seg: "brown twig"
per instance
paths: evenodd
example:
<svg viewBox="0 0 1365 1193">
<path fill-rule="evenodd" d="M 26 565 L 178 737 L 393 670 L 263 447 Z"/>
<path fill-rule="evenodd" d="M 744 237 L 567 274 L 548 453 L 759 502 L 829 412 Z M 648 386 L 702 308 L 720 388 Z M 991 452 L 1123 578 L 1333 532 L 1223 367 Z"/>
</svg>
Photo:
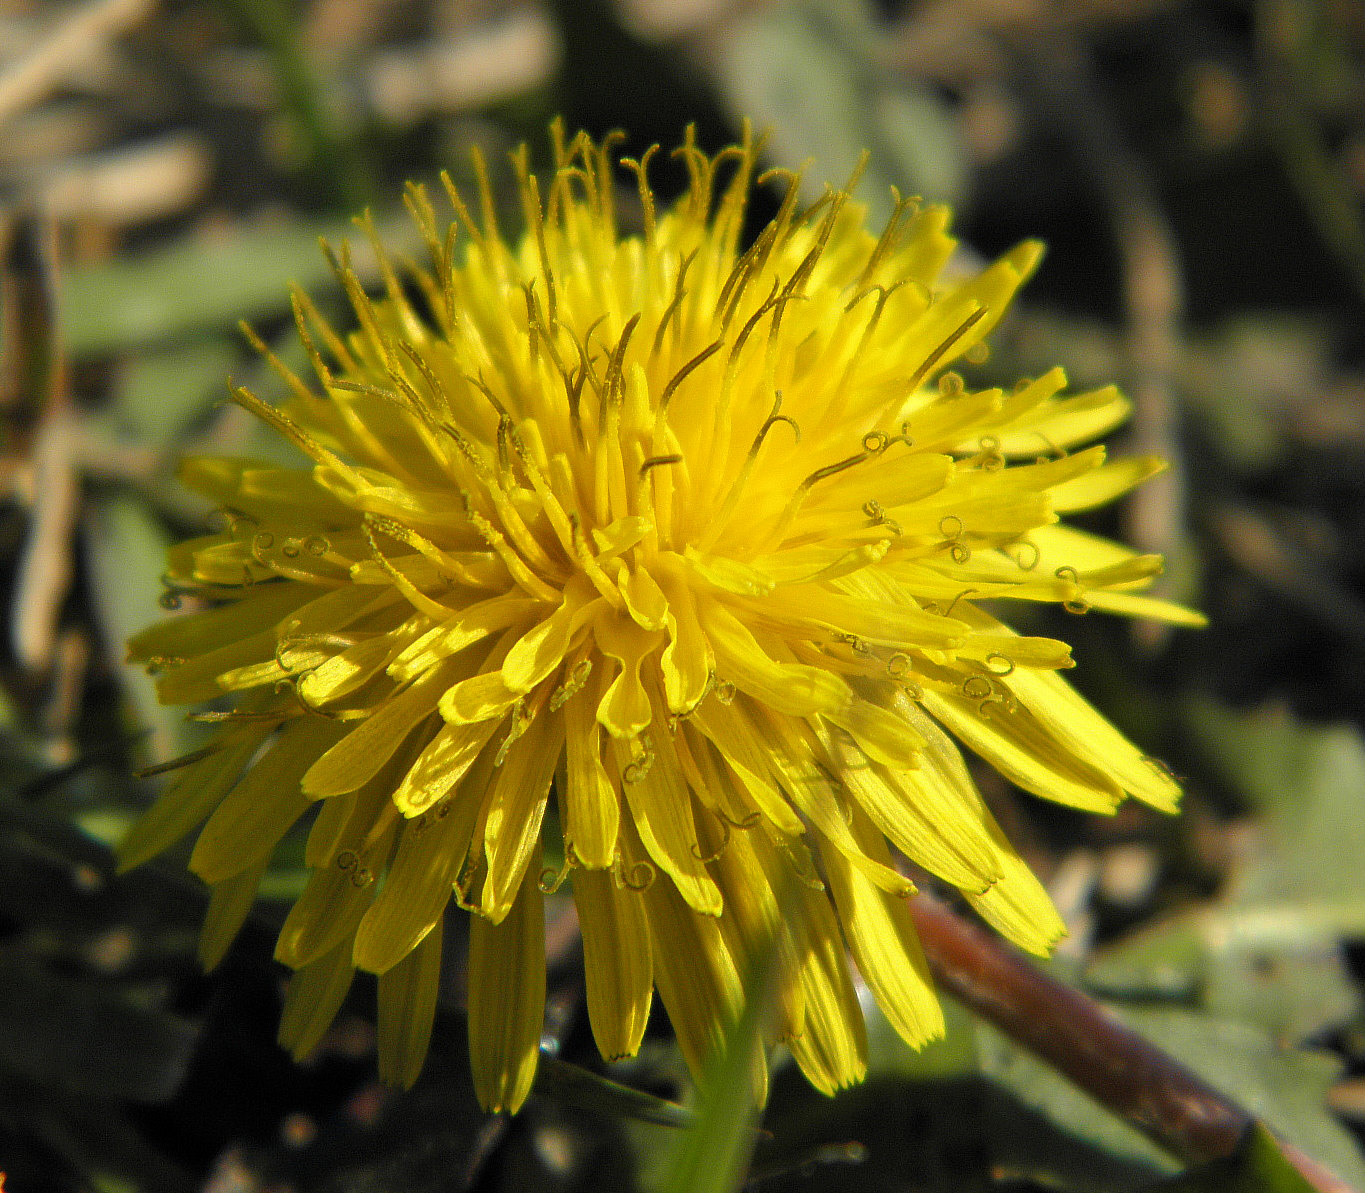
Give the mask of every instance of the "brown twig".
<svg viewBox="0 0 1365 1193">
<path fill-rule="evenodd" d="M 206 140 L 194 132 L 176 131 L 130 145 L 70 157 L 33 187 L 36 207 L 48 218 L 59 223 L 93 220 L 120 229 L 181 213 L 203 197 L 210 183 L 214 166 L 212 152 Z"/>
<path fill-rule="evenodd" d="M 1040 971 L 998 939 L 960 917 L 932 895 L 920 893 L 909 904 L 932 971 L 940 988 L 1070 1079 L 1092 1097 L 1174 1155 L 1192 1164 L 1231 1156 L 1255 1122 L 1250 1114 L 1082 993 Z M 1285 1155 L 1314 1188 L 1325 1193 L 1356 1193 L 1351 1187 L 1292 1145 L 1280 1144 Z"/>
<path fill-rule="evenodd" d="M 558 33 L 545 14 L 533 9 L 515 10 L 498 20 L 462 30 L 458 34 L 374 54 L 361 79 L 361 88 L 374 112 L 389 124 L 408 129 L 434 113 L 467 111 L 524 93 L 544 83 L 554 72 L 562 53 Z"/>
<path fill-rule="evenodd" d="M 59 19 L 51 36 L 40 44 L 27 56 L 0 75 L 0 123 L 40 102 L 78 70 L 94 50 L 144 19 L 154 7 L 155 0 L 97 0 L 74 14 Z"/>
<path fill-rule="evenodd" d="M 73 460 L 74 428 L 67 374 L 55 312 L 56 235 L 54 227 L 21 220 L 12 230 L 4 264 L 20 283 L 17 291 L 30 306 L 22 323 L 32 340 L 14 347 L 23 364 L 18 370 L 15 404 L 38 415 L 30 455 L 30 526 L 19 561 L 10 633 L 17 658 L 33 675 L 43 674 L 52 662 L 61 608 L 72 578 L 71 542 L 80 503 L 80 491 Z"/>
</svg>

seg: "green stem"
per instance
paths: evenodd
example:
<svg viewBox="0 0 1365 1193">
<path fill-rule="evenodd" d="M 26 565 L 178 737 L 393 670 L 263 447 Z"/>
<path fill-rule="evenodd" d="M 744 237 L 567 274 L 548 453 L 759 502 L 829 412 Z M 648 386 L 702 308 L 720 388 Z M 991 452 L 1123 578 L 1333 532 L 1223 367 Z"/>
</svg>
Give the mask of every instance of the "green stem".
<svg viewBox="0 0 1365 1193">
<path fill-rule="evenodd" d="M 284 102 L 303 140 L 309 170 L 321 178 L 336 201 L 333 205 L 346 211 L 359 211 L 374 198 L 373 176 L 357 148 L 355 138 L 337 125 L 324 100 L 322 81 L 303 50 L 285 0 L 229 0 L 233 9 L 271 54 Z"/>
</svg>

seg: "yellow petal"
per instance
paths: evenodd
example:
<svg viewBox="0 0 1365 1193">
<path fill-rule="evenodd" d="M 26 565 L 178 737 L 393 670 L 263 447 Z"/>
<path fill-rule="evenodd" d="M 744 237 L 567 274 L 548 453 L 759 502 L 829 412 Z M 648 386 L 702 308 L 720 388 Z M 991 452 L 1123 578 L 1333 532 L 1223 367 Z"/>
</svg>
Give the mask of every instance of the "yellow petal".
<svg viewBox="0 0 1365 1193">
<path fill-rule="evenodd" d="M 1007 633 L 975 633 L 955 648 L 957 657 L 979 662 L 988 669 L 1003 675 L 1016 666 L 1037 667 L 1052 670 L 1067 669 L 1075 665 L 1068 643 L 1045 637 L 1029 637 Z"/>
<path fill-rule="evenodd" d="M 703 599 L 699 604 L 700 621 L 715 653 L 719 676 L 779 713 L 800 716 L 844 706 L 850 697 L 847 685 L 840 677 L 828 671 L 799 664 L 777 663 L 761 648 L 748 628 L 718 602 Z"/>
<path fill-rule="evenodd" d="M 1117 783 L 1070 749 L 1065 748 L 1024 709 L 1013 709 L 1000 699 L 978 700 L 926 691 L 922 705 L 964 743 L 1018 786 L 1047 799 L 1098 814 L 1112 814 L 1124 797 Z"/>
<path fill-rule="evenodd" d="M 839 850 L 822 850 L 831 891 L 855 962 L 890 1023 L 912 1049 L 944 1034 L 944 1019 L 905 899 L 891 895 L 871 883 Z M 861 847 L 876 861 L 889 866 L 891 858 L 880 836 L 863 815 L 855 814 L 852 830 Z"/>
<path fill-rule="evenodd" d="M 443 659 L 457 653 L 495 633 L 524 621 L 545 607 L 541 602 L 517 596 L 499 596 L 472 604 L 420 636 L 401 651 L 388 666 L 388 675 L 401 682 L 414 677 Z"/>
<path fill-rule="evenodd" d="M 380 1077 L 384 1082 L 406 1089 L 415 1083 L 425 1061 L 433 1025 L 439 987 L 443 932 L 438 929 L 427 934 L 405 958 L 379 976 L 377 1038 Z"/>
<path fill-rule="evenodd" d="M 330 864 L 348 839 L 346 830 L 352 825 L 363 796 L 366 806 L 372 808 L 371 791 L 347 793 L 321 803 L 309 832 L 305 848 L 305 863 L 310 869 Z"/>
<path fill-rule="evenodd" d="M 650 937 L 643 894 L 617 885 L 616 877 L 609 872 L 579 868 L 573 872 L 573 890 L 582 932 L 587 1002 L 594 1037 L 601 1055 L 609 1061 L 636 1055 L 647 1023 L 653 990 L 653 967 Z"/>
<path fill-rule="evenodd" d="M 674 748 L 681 770 L 699 801 L 714 814 L 733 824 L 750 823 L 754 817 L 762 814 L 729 765 L 721 758 L 716 749 L 702 734 L 684 724 L 680 726 L 674 738 Z M 781 805 L 775 809 L 791 819 L 785 822 L 801 831 L 801 822 L 781 801 L 781 795 L 774 784 L 768 783 L 771 798 Z"/>
<path fill-rule="evenodd" d="M 466 774 L 497 729 L 499 724 L 495 718 L 471 724 L 445 724 L 424 748 L 414 765 L 407 771 L 393 796 L 393 801 L 405 817 L 414 817 L 422 814 L 445 798 L 451 790 Z"/>
<path fill-rule="evenodd" d="M 763 832 L 732 832 L 729 825 L 704 816 L 698 818 L 702 847 L 725 902 L 724 913 L 719 920 L 723 936 L 738 969 L 747 975 L 756 975 L 774 988 L 778 1005 L 770 1033 L 782 1039 L 802 1032 L 806 1012 L 799 975 L 807 945 L 801 934 L 804 922 L 794 903 L 779 907 L 779 898 L 788 899 L 788 889 L 798 885 L 789 867 Z M 768 975 L 769 966 L 776 966 L 776 972 Z"/>
<path fill-rule="evenodd" d="M 1046 491 L 1055 506 L 1055 494 L 1066 489 L 1067 484 L 1077 481 L 1085 482 L 1102 471 L 1107 449 L 1101 444 L 1050 459 L 1041 456 L 1031 463 L 1018 463 L 1007 469 L 986 470 L 990 484 L 1032 493 Z M 967 455 L 981 450 L 979 441 L 960 444 L 958 449 Z M 988 479 L 979 474 L 973 479 L 979 482 Z"/>
<path fill-rule="evenodd" d="M 314 870 L 302 894 L 292 907 L 278 939 L 275 954 L 275 959 L 297 969 L 316 960 L 343 941 L 351 938 L 362 915 L 371 902 L 373 892 L 352 882 L 352 875 L 334 866 Z"/>
<path fill-rule="evenodd" d="M 496 924 L 509 913 L 526 868 L 534 854 L 538 856 L 539 833 L 546 806 L 548 789 L 563 748 L 564 725 L 560 718 L 543 713 L 534 720 L 521 737 L 509 746 L 485 799 L 484 846 L 487 868 L 481 903 L 482 913 Z"/>
<path fill-rule="evenodd" d="M 1001 862 L 1001 878 L 984 893 L 965 891 L 964 895 L 982 917 L 1017 946 L 1036 955 L 1046 956 L 1066 933 L 1066 927 L 1046 891 L 1000 830 L 994 819 L 983 806 L 983 819 L 997 846 Z"/>
<path fill-rule="evenodd" d="M 544 913 L 537 866 L 527 866 L 517 895 L 506 918 L 496 925 L 478 914 L 471 918 L 468 957 L 468 1022 L 471 1064 L 476 1093 L 481 1106 L 489 1113 L 515 1113 L 524 1102 L 534 1080 L 543 1025 L 545 995 Z"/>
<path fill-rule="evenodd" d="M 762 607 L 776 617 L 787 618 L 848 634 L 873 642 L 897 646 L 908 644 L 924 647 L 939 647 L 954 644 L 961 636 L 961 627 L 952 619 L 925 612 L 911 601 L 881 601 L 862 596 L 846 596 L 812 585 L 794 585 L 782 590 L 780 603 L 770 598 Z"/>
<path fill-rule="evenodd" d="M 1139 555 L 1133 549 L 1067 525 L 1052 525 L 1038 528 L 1028 536 L 1039 550 L 1039 560 L 1034 570 L 1048 576 L 1055 574 L 1056 569 L 1064 567 L 1083 573 L 1123 563 Z"/>
<path fill-rule="evenodd" d="M 1164 560 L 1160 555 L 1144 554 L 1102 568 L 1081 572 L 1077 581 L 1082 590 L 1116 588 L 1126 589 L 1146 587 L 1154 577 L 1159 576 L 1164 569 Z"/>
<path fill-rule="evenodd" d="M 803 1028 L 800 1033 L 785 1042 L 810 1083 L 828 1096 L 865 1078 L 867 1065 L 867 1040 L 863 1014 L 848 971 L 842 937 L 827 895 L 802 887 L 792 892 L 797 902 L 796 929 L 800 939 L 798 979 L 805 1009 Z"/>
<path fill-rule="evenodd" d="M 221 674 L 252 664 L 272 661 L 277 643 L 273 632 L 265 631 L 190 658 L 183 663 L 169 665 L 156 681 L 157 698 L 162 704 L 194 704 L 222 696 L 223 690 L 217 682 Z"/>
<path fill-rule="evenodd" d="M 399 595 L 390 588 L 377 594 L 365 589 L 348 585 L 323 593 L 297 609 L 276 627 L 282 640 L 334 633 L 361 621 L 371 624 L 376 615 L 383 614 L 397 619 L 396 612 L 391 612 L 399 603 Z"/>
<path fill-rule="evenodd" d="M 528 692 L 549 675 L 560 665 L 568 648 L 571 636 L 586 604 L 581 591 L 566 590 L 564 600 L 557 610 L 542 619 L 511 647 L 502 666 L 502 677 L 509 691 L 520 693 Z"/>
<path fill-rule="evenodd" d="M 1074 479 L 1052 488 L 1050 492 L 1054 509 L 1060 513 L 1088 510 L 1115 500 L 1152 477 L 1165 471 L 1168 466 L 1165 460 L 1155 456 L 1138 456 L 1115 461 L 1092 473 Z"/>
<path fill-rule="evenodd" d="M 272 626 L 307 602 L 314 593 L 307 585 L 290 582 L 247 589 L 247 595 L 236 601 L 207 611 L 180 615 L 164 619 L 133 636 L 128 643 L 128 659 L 132 662 L 144 662 L 154 657 L 185 657 L 202 654 L 232 642 L 255 635 Z"/>
<path fill-rule="evenodd" d="M 596 689 L 591 687 L 567 699 L 562 710 L 565 728 L 565 781 L 559 792 L 565 836 L 583 866 L 600 869 L 610 866 L 615 855 L 620 811 L 620 799 L 602 763 L 602 731 L 595 717 Z"/>
<path fill-rule="evenodd" d="M 835 580 L 881 562 L 885 557 L 891 545 L 889 538 L 854 548 L 816 546 L 796 547 L 756 560 L 778 585 L 797 583 L 818 583 Z"/>
<path fill-rule="evenodd" d="M 945 776 L 936 758 L 929 758 L 914 772 L 899 771 L 875 765 L 848 766 L 841 776 L 850 796 L 866 811 L 876 825 L 906 855 L 929 872 L 961 888 L 982 890 L 999 876 L 998 861 L 978 818 L 950 778 Z"/>
<path fill-rule="evenodd" d="M 1002 403 L 999 416 L 1002 427 L 1026 426 L 1040 409 L 1047 410 L 1056 404 L 1052 400 L 1067 385 L 1067 378 L 1064 370 L 1055 366 L 1039 377 L 1020 382 Z M 1036 458 L 1044 445 L 1041 440 L 1036 440 L 1023 454 Z"/>
<path fill-rule="evenodd" d="M 1208 625 L 1208 618 L 1203 614 L 1171 601 L 1124 592 L 1091 591 L 1086 593 L 1085 600 L 1093 609 L 1135 617 L 1149 618 L 1188 628 L 1202 628 Z"/>
<path fill-rule="evenodd" d="M 298 970 L 354 936 L 358 924 L 374 899 L 375 881 L 388 858 L 394 833 L 392 820 L 384 831 L 375 833 L 378 812 L 388 801 L 381 784 L 362 794 L 337 844 L 342 848 L 325 864 L 314 869 L 303 892 L 292 907 L 279 934 L 275 951 L 275 959 Z"/>
<path fill-rule="evenodd" d="M 812 494 L 810 509 L 814 512 L 827 505 L 846 511 L 850 504 L 858 509 L 871 498 L 886 510 L 920 501 L 940 491 L 952 478 L 956 465 L 951 456 L 918 448 L 909 458 L 898 452 L 890 452 L 836 478 L 829 488 Z M 797 553 L 800 549 L 772 557 L 777 561 Z M 755 563 L 764 572 L 770 571 L 761 559 Z"/>
<path fill-rule="evenodd" d="M 1096 439 L 1126 421 L 1131 412 L 1131 404 L 1112 385 L 1098 390 L 1065 398 L 1045 405 L 1027 417 L 1019 420 L 1000 439 L 1000 449 L 1006 456 L 1037 455 L 1041 449 L 1067 448 L 1075 444 Z"/>
<path fill-rule="evenodd" d="M 653 761 L 636 760 L 625 742 L 613 741 L 622 790 L 634 825 L 652 861 L 664 870 L 689 906 L 700 915 L 720 916 L 723 897 L 702 863 L 693 816 L 691 794 L 666 738 L 655 741 Z"/>
<path fill-rule="evenodd" d="M 338 652 L 298 680 L 301 697 L 311 706 L 323 706 L 357 690 L 387 667 L 399 647 L 390 634 L 376 634 Z"/>
<path fill-rule="evenodd" d="M 318 756 L 335 742 L 345 727 L 326 719 L 304 716 L 286 725 L 272 745 L 234 786 L 200 832 L 189 867 L 206 882 L 213 883 L 239 873 L 271 852 L 293 823 L 305 812 L 310 802 L 300 788 L 301 777 Z"/>
<path fill-rule="evenodd" d="M 377 896 L 365 912 L 355 933 L 353 960 L 356 967 L 375 973 L 384 973 L 409 953 L 440 921 L 451 899 L 452 885 L 468 854 L 471 834 L 480 810 L 479 793 L 469 792 L 466 798 L 455 798 L 444 816 L 433 813 L 403 825 L 397 852 Z"/>
<path fill-rule="evenodd" d="M 710 644 L 702 631 L 697 617 L 696 602 L 690 586 L 665 573 L 662 580 L 668 603 L 667 627 L 670 639 L 661 656 L 660 667 L 663 676 L 667 707 L 674 713 L 688 712 L 700 702 L 706 691 L 715 663 Z"/>
<path fill-rule="evenodd" d="M 661 877 L 655 880 L 643 894 L 647 902 L 656 985 L 674 1029 L 682 1055 L 695 1078 L 700 1076 L 706 1063 L 723 1048 L 727 1033 L 738 1019 L 744 1001 L 739 974 L 715 918 L 696 914 L 682 899 L 671 881 Z"/>
<path fill-rule="evenodd" d="M 608 610 L 598 616 L 594 629 L 598 647 L 603 653 L 619 662 L 620 671 L 598 704 L 596 717 L 614 738 L 632 738 L 649 727 L 652 717 L 649 699 L 641 679 L 641 668 L 648 656 L 658 649 L 664 639 L 661 633 L 646 631 L 629 618 Z"/>
<path fill-rule="evenodd" d="M 846 731 L 868 758 L 890 767 L 909 768 L 918 765 L 918 755 L 924 745 L 923 739 L 909 723 L 887 710 L 867 700 L 855 697 L 845 709 L 829 711 L 823 715 L 828 721 Z"/>
<path fill-rule="evenodd" d="M 649 531 L 651 525 L 648 519 L 634 515 L 619 517 L 606 526 L 592 529 L 592 537 L 597 548 L 596 559 L 601 563 L 622 554 L 641 541 Z"/>
<path fill-rule="evenodd" d="M 303 777 L 303 789 L 312 798 L 323 798 L 355 790 L 367 783 L 391 758 L 410 732 L 435 712 L 439 696 L 445 689 L 451 672 L 448 665 L 436 669 L 389 698 L 367 717 L 351 725 L 350 731 L 314 763 Z"/>
<path fill-rule="evenodd" d="M 470 724 L 500 718 L 522 697 L 508 688 L 499 670 L 485 670 L 479 674 L 455 683 L 441 695 L 438 706 L 441 716 L 450 724 Z"/>
<path fill-rule="evenodd" d="M 984 337 L 999 320 L 1015 291 L 1037 266 L 1044 250 L 1038 241 L 1024 241 L 979 274 L 952 290 L 944 299 L 930 307 L 924 318 L 909 330 L 908 335 L 932 349 L 946 348 L 934 359 L 935 368 L 945 368 Z M 981 316 L 968 323 L 979 311 Z"/>
<path fill-rule="evenodd" d="M 1124 790 L 1159 810 L 1171 812 L 1176 811 L 1180 789 L 1166 768 L 1157 760 L 1141 752 L 1054 672 L 1023 670 L 1010 676 L 1010 690 L 1020 702 L 1065 749 L 1103 771 Z"/>
<path fill-rule="evenodd" d="M 227 540 L 215 535 L 209 541 L 202 540 L 192 548 L 193 564 L 190 573 L 192 579 L 206 583 L 226 585 L 253 584 L 274 579 L 272 571 L 258 560 L 251 543 Z M 189 544 L 181 544 L 178 550 L 188 549 Z"/>
<path fill-rule="evenodd" d="M 355 972 L 350 960 L 349 942 L 343 942 L 325 956 L 296 972 L 289 981 L 280 1023 L 278 1042 L 298 1060 L 303 1060 L 315 1050 L 333 1021 L 349 990 Z"/>
<path fill-rule="evenodd" d="M 214 884 L 200 935 L 199 954 L 200 963 L 206 971 L 211 971 L 219 964 L 248 915 L 269 859 L 263 859 L 239 874 Z"/>
<path fill-rule="evenodd" d="M 798 836 L 806 830 L 803 822 L 789 804 L 770 773 L 768 756 L 747 724 L 714 698 L 709 698 L 696 709 L 692 719 L 697 726 L 714 745 L 720 756 L 733 772 L 752 803 L 777 829 L 790 836 Z M 708 759 L 700 753 L 696 761 L 705 768 Z"/>
<path fill-rule="evenodd" d="M 997 423 L 1003 396 L 999 389 L 988 389 L 971 393 L 965 393 L 948 400 L 935 400 L 907 415 L 908 430 L 919 448 L 939 452 L 958 447 L 962 435 L 972 429 Z"/>
<path fill-rule="evenodd" d="M 800 814 L 815 826 L 871 880 L 888 891 L 903 893 L 911 888 L 909 881 L 889 867 L 870 859 L 858 847 L 848 830 L 844 810 L 835 797 L 833 775 L 828 766 L 818 764 L 818 740 L 810 727 L 759 708 L 744 709 L 736 702 L 737 721 L 748 724 L 766 751 L 786 793 Z"/>
<path fill-rule="evenodd" d="M 628 612 L 637 625 L 648 631 L 663 630 L 669 611 L 668 602 L 663 590 L 647 569 L 639 567 L 628 573 L 626 580 L 619 588 Z"/>
<path fill-rule="evenodd" d="M 229 730 L 221 735 L 213 752 L 181 769 L 156 803 L 136 821 L 117 847 L 118 869 L 122 873 L 160 853 L 193 829 L 217 807 L 262 743 L 274 731 L 275 725 L 266 723 Z"/>
<path fill-rule="evenodd" d="M 187 487 L 223 505 L 255 517 L 268 517 L 277 514 L 281 505 L 287 505 L 301 513 L 310 513 L 327 521 L 348 515 L 349 511 L 315 484 L 310 474 L 281 469 L 261 460 L 229 457 L 188 456 L 182 459 L 177 469 L 177 478 Z"/>
<path fill-rule="evenodd" d="M 688 545 L 684 558 L 687 569 L 708 584 L 722 591 L 748 596 L 763 596 L 774 588 L 774 579 L 741 561 L 720 555 L 707 555 Z"/>
</svg>

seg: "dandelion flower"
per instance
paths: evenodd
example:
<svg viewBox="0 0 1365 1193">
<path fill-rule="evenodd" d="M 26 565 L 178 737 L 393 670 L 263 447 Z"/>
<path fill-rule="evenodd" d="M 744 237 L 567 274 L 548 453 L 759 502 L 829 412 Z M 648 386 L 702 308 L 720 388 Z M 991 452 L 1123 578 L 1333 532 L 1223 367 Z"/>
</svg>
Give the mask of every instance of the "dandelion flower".
<svg viewBox="0 0 1365 1193">
<path fill-rule="evenodd" d="M 163 703 L 227 702 L 194 716 L 217 726 L 211 746 L 177 762 L 167 791 L 122 843 L 122 865 L 136 865 L 201 825 L 189 867 L 213 888 L 200 952 L 212 965 L 240 927 L 277 843 L 306 817 L 309 879 L 280 932 L 275 956 L 292 969 L 280 1039 L 301 1056 L 317 1045 L 359 969 L 377 974 L 380 1071 L 406 1085 L 420 1072 L 434 1016 L 445 918 L 452 902 L 469 914 L 468 997 L 472 1075 L 485 1108 L 516 1111 L 534 1079 L 544 1010 L 544 894 L 567 880 L 580 918 L 591 1028 L 605 1058 L 636 1053 L 657 988 L 689 1066 L 702 1066 L 743 1010 L 745 975 L 773 941 L 775 1029 L 813 1085 L 829 1093 L 864 1076 L 866 1043 L 849 957 L 892 1024 L 915 1047 L 943 1031 L 895 853 L 963 893 L 981 915 L 1021 948 L 1044 953 L 1063 932 L 1055 909 L 981 802 L 957 742 L 1039 797 L 1106 813 L 1127 796 L 1172 811 L 1179 793 L 1168 772 L 1127 741 L 1057 675 L 1073 664 L 1066 643 L 1016 634 L 980 604 L 1019 599 L 1195 623 L 1194 614 L 1141 594 L 1161 561 L 1061 524 L 1058 515 L 1106 503 L 1161 469 L 1152 457 L 1106 462 L 1102 446 L 1069 451 L 1119 424 L 1129 406 L 1113 388 L 1068 396 L 1060 369 L 1005 390 L 972 390 L 948 367 L 982 342 L 1041 253 L 1026 242 L 970 280 L 946 280 L 948 211 L 903 198 L 878 234 L 845 187 L 803 208 L 791 174 L 775 217 L 746 249 L 740 237 L 758 149 L 751 139 L 709 158 L 690 139 L 674 153 L 690 181 L 678 204 L 660 210 L 648 182 L 653 150 L 638 161 L 554 127 L 555 168 L 542 180 L 514 153 L 524 232 L 513 244 L 502 234 L 481 158 L 478 215 L 446 179 L 455 219 L 444 227 L 422 186 L 406 193 L 431 261 L 397 274 L 366 220 L 385 282 L 382 296 L 366 295 L 344 249 L 335 264 L 357 327 L 342 336 L 297 292 L 293 313 L 316 379 L 304 381 L 271 355 L 291 394 L 278 408 L 239 388 L 234 398 L 306 453 L 312 468 L 292 470 L 254 459 L 191 458 L 182 478 L 221 507 L 225 529 L 172 549 L 166 602 L 202 605 L 137 635 L 130 656 L 156 670 Z M 620 230 L 618 182 L 638 191 L 638 233 Z"/>
</svg>

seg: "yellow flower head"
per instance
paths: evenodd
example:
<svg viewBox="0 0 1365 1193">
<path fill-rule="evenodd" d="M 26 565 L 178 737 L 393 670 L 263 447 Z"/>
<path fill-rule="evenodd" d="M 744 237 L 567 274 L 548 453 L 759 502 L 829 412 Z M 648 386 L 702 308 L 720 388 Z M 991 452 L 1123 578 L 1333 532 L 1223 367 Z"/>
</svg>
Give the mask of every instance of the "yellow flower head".
<svg viewBox="0 0 1365 1193">
<path fill-rule="evenodd" d="M 1063 930 L 1046 896 L 983 806 L 953 737 L 1025 789 L 1084 810 L 1110 812 L 1127 794 L 1169 811 L 1179 789 L 1057 676 L 1072 663 L 1065 643 L 1015 634 L 976 603 L 1009 598 L 1191 621 L 1195 615 L 1138 594 L 1161 562 L 1059 524 L 1056 515 L 1109 501 L 1160 469 L 1150 457 L 1105 464 L 1103 447 L 1066 451 L 1113 428 L 1129 408 L 1113 388 L 1066 397 L 1059 369 L 1007 391 L 969 389 L 948 366 L 983 340 L 1040 254 L 1027 242 L 969 281 L 945 281 L 948 211 L 902 199 L 879 236 L 844 189 L 802 208 L 793 176 L 775 217 L 746 250 L 739 243 L 757 152 L 749 138 L 711 159 L 689 141 L 676 151 L 691 183 L 676 207 L 657 210 L 642 161 L 555 129 L 556 169 L 542 181 L 514 154 L 526 232 L 513 247 L 500 234 L 482 167 L 479 217 L 447 182 L 457 220 L 444 229 L 421 186 L 407 193 L 432 261 L 401 283 L 377 243 L 386 292 L 367 297 L 343 253 L 337 267 L 358 323 L 344 338 L 298 293 L 295 319 L 318 380 L 305 383 L 277 361 L 292 397 L 279 409 L 240 389 L 234 396 L 312 458 L 306 471 L 245 459 L 190 459 L 183 478 L 222 507 L 227 528 L 171 551 L 171 589 L 209 607 L 161 622 L 132 640 L 131 657 L 157 668 L 163 703 L 232 698 L 212 747 L 193 756 L 121 846 L 124 866 L 145 860 L 203 822 L 190 865 L 214 889 L 201 952 L 213 964 L 239 927 L 276 843 L 307 813 L 309 882 L 280 933 L 276 957 L 294 969 L 280 1036 L 299 1055 L 316 1046 L 359 968 L 378 974 L 380 1065 L 386 1078 L 410 1084 L 422 1066 L 435 1006 L 444 917 L 452 900 L 469 912 L 469 1039 L 476 1087 L 487 1109 L 518 1109 L 534 1077 L 545 996 L 543 894 L 567 877 L 581 922 L 591 1025 L 604 1057 L 634 1054 L 657 987 L 689 1065 L 703 1064 L 743 1009 L 743 979 L 760 953 L 776 957 L 776 1030 L 814 1085 L 830 1092 L 864 1075 L 866 1040 L 847 955 L 903 1038 L 918 1046 L 943 1030 L 893 851 L 963 892 L 983 917 L 1023 948 L 1044 952 Z M 619 230 L 615 187 L 633 174 L 642 230 Z M 543 871 L 545 843 L 564 869 Z"/>
</svg>

